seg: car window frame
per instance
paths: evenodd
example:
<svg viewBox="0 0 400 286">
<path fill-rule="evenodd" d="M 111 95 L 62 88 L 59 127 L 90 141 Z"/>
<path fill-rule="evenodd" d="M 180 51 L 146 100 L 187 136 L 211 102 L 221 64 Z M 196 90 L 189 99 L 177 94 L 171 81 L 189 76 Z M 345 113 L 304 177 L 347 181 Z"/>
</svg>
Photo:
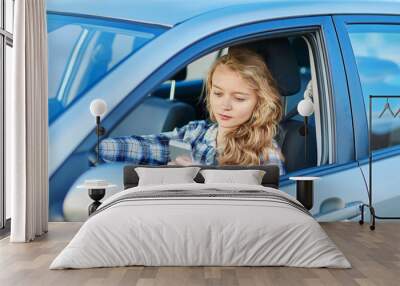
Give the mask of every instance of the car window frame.
<svg viewBox="0 0 400 286">
<path fill-rule="evenodd" d="M 348 80 L 350 99 L 352 103 L 352 110 L 354 125 L 356 155 L 356 159 L 362 164 L 368 163 L 368 122 L 361 82 L 359 76 L 356 60 L 351 43 L 349 34 L 347 30 L 348 25 L 356 24 L 358 25 L 363 24 L 374 25 L 372 24 L 395 25 L 400 25 L 400 16 L 382 15 L 336 15 L 333 18 L 339 41 L 345 61 L 346 76 Z M 373 151 L 374 156 L 373 161 L 391 157 L 395 155 L 400 155 L 400 144 L 396 146 L 392 146 Z"/>
<path fill-rule="evenodd" d="M 332 118 L 330 110 L 332 109 L 330 99 L 332 95 L 329 87 L 328 80 L 326 77 L 326 70 L 321 63 L 324 55 L 320 52 L 323 50 L 323 42 L 319 33 L 303 36 L 308 48 L 310 66 L 311 78 L 313 79 L 312 84 L 312 90 L 317 92 L 316 97 L 313 96 L 314 104 L 314 112 L 316 129 L 317 151 L 317 166 L 320 166 L 325 163 L 329 164 L 333 164 L 333 155 L 335 151 L 333 147 L 332 134 Z M 320 108 L 323 103 L 330 104 L 324 108 Z M 320 97 L 325 96 L 325 99 Z"/>
<path fill-rule="evenodd" d="M 330 123 L 332 128 L 331 143 L 332 154 L 328 165 L 317 166 L 292 172 L 291 171 L 290 175 L 326 174 L 335 172 L 335 166 L 341 169 L 354 168 L 354 155 L 353 128 L 343 128 L 351 119 L 351 117 L 337 119 L 346 115 L 349 105 L 347 87 L 343 76 L 344 72 L 342 61 L 333 59 L 341 56 L 340 51 L 334 31 L 331 16 L 317 16 L 315 17 L 302 17 L 290 19 L 264 21 L 265 29 L 262 33 L 248 33 L 242 37 L 238 36 L 232 37 L 228 40 L 221 37 L 222 32 L 210 36 L 202 41 L 209 41 L 213 43 L 204 48 L 204 44 L 200 41 L 187 49 L 179 53 L 165 63 L 132 92 L 130 96 L 134 97 L 147 92 L 145 86 L 151 83 L 152 87 L 150 89 L 154 88 L 165 79 L 173 75 L 175 71 L 211 52 L 229 45 L 260 38 L 283 36 L 286 34 L 292 35 L 296 32 L 301 33 L 321 30 L 321 42 L 322 46 L 317 47 L 319 51 L 318 57 L 323 57 L 317 69 L 318 71 L 325 70 L 328 89 L 330 91 L 329 98 L 335 102 L 329 104 L 330 113 L 331 119 Z M 196 45 L 201 46 L 201 51 L 193 53 L 190 49 L 195 50 Z M 348 144 L 347 143 L 349 137 L 351 147 L 345 148 L 337 148 L 341 146 Z M 124 106 L 117 107 L 115 112 L 119 113 L 123 112 Z M 236 27 L 229 31 L 224 31 L 231 34 L 236 29 L 248 27 Z M 280 179 L 284 181 L 288 180 L 289 174 Z M 342 111 L 338 116 L 335 109 Z M 332 95 L 333 91 L 338 91 L 337 95 Z M 350 162 L 350 166 L 344 166 Z M 253 24 L 248 24 L 244 26 L 249 26 Z"/>
<path fill-rule="evenodd" d="M 115 90 L 119 92 L 130 89 L 129 93 L 123 95 L 119 94 L 116 99 L 112 99 L 111 106 L 113 106 L 115 101 L 122 96 L 124 97 L 103 120 L 103 125 L 107 130 L 111 129 L 136 105 L 157 86 L 189 63 L 209 53 L 225 46 L 259 38 L 264 38 L 270 36 L 284 36 L 285 32 L 292 35 L 297 31 L 302 34 L 306 31 L 322 30 L 321 37 L 323 45 L 320 49 L 323 57 L 321 65 L 326 71 L 327 86 L 332 93 L 329 97 L 331 101 L 329 107 L 331 113 L 332 135 L 332 164 L 309 168 L 290 173 L 294 175 L 323 175 L 354 167 L 354 155 L 353 128 L 347 125 L 352 122 L 349 110 L 350 105 L 343 64 L 331 16 L 325 16 L 304 16 L 291 18 L 267 20 L 255 22 L 247 22 L 241 25 L 232 26 L 214 33 L 210 33 L 205 37 L 187 44 L 185 48 L 178 50 L 166 60 L 162 62 L 157 62 L 157 66 L 148 71 L 137 83 L 130 82 L 130 87 L 127 80 Z M 136 59 L 151 53 L 159 41 L 166 41 L 169 33 L 164 33 L 162 37 L 155 38 L 147 49 L 134 55 L 115 70 L 113 74 L 105 78 L 105 82 L 90 90 L 87 98 L 82 101 L 76 112 L 66 113 L 63 119 L 69 119 L 82 109 L 84 104 L 92 98 L 98 95 L 97 91 L 102 89 L 109 90 L 107 84 L 121 73 L 126 72 L 130 64 Z M 49 152 L 57 156 L 51 166 L 50 173 L 54 174 L 58 162 L 69 158 L 73 153 L 89 150 L 95 145 L 96 139 L 94 133 L 90 132 L 78 145 L 70 144 L 70 148 L 62 154 L 55 154 L 54 149 Z M 50 132 L 56 133 L 58 125 L 56 124 L 50 128 Z M 283 176 L 280 181 L 289 181 L 287 176 Z M 61 137 L 57 135 L 56 142 Z"/>
</svg>

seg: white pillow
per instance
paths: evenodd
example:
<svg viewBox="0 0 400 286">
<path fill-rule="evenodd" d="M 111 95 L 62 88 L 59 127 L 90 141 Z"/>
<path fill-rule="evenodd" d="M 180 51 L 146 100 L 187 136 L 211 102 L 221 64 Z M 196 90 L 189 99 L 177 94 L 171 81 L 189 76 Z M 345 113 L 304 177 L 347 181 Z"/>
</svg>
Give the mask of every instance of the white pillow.
<svg viewBox="0 0 400 286">
<path fill-rule="evenodd" d="M 262 170 L 231 170 L 209 169 L 199 171 L 204 178 L 205 183 L 227 183 L 244 184 L 257 185 L 261 185 L 263 177 L 266 172 Z"/>
<path fill-rule="evenodd" d="M 134 169 L 137 173 L 139 178 L 138 186 L 156 185 L 173 184 L 195 183 L 194 179 L 201 167 L 193 167 L 171 168 L 154 168 L 138 167 Z"/>
</svg>

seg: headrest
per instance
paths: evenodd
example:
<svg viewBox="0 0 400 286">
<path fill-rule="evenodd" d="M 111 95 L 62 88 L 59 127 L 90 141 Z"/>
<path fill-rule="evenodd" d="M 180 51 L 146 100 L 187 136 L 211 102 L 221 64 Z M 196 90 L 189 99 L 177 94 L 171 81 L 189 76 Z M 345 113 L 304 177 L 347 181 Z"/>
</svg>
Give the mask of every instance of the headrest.
<svg viewBox="0 0 400 286">
<path fill-rule="evenodd" d="M 288 39 L 286 38 L 277 38 L 275 39 L 269 39 L 233 46 L 235 47 L 248 49 L 254 51 L 263 57 L 268 67 L 278 86 L 281 96 L 289 96 L 298 93 L 301 87 L 300 76 L 299 69 L 295 53 Z"/>
<path fill-rule="evenodd" d="M 170 80 L 181 81 L 185 80 L 187 76 L 187 67 L 185 67 L 179 71 L 175 74 L 174 75 L 174 76 L 170 78 Z"/>
<path fill-rule="evenodd" d="M 291 43 L 291 45 L 294 51 L 299 67 L 310 67 L 309 58 L 308 47 L 306 42 L 303 38 L 299 37 L 295 37 Z"/>
</svg>

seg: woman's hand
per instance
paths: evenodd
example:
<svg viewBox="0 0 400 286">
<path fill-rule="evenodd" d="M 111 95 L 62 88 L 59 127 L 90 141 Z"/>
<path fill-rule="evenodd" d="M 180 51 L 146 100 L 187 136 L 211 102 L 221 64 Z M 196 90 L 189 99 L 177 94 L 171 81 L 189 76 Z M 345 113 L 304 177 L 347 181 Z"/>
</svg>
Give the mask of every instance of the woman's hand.
<svg viewBox="0 0 400 286">
<path fill-rule="evenodd" d="M 174 165 L 189 166 L 194 164 L 192 160 L 189 156 L 187 156 L 181 155 L 183 156 L 179 156 L 173 161 L 171 161 L 167 164 L 170 165 Z"/>
</svg>

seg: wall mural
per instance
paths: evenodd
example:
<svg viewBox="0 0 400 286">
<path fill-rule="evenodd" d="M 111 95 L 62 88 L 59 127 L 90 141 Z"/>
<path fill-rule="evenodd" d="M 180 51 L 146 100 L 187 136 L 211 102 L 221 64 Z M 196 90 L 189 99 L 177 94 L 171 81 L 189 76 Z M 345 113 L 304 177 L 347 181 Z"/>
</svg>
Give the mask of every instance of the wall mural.
<svg viewBox="0 0 400 286">
<path fill-rule="evenodd" d="M 296 182 L 288 180 L 290 176 L 318 173 L 318 168 L 332 163 L 328 150 L 327 113 L 323 98 L 318 98 L 311 74 L 309 49 L 303 36 L 292 36 L 241 44 L 208 54 L 192 62 L 169 78 L 155 82 L 148 93 L 142 93 L 134 87 L 121 98 L 117 98 L 112 91 L 119 82 L 106 86 L 107 92 L 98 89 L 99 84 L 149 42 L 163 32 L 162 28 L 129 23 L 48 13 L 49 87 L 49 204 L 51 221 L 81 221 L 86 219 L 90 210 L 94 210 L 99 199 L 108 197 L 123 190 L 123 169 L 127 164 L 157 166 L 178 165 L 182 166 L 197 165 L 218 166 L 225 165 L 242 166 L 274 164 L 278 166 L 281 180 L 281 190 L 295 196 Z M 365 185 L 365 170 L 357 169 L 343 170 L 325 177 L 316 184 L 317 189 L 314 193 L 312 215 L 321 220 L 357 219 L 360 213 L 359 205 L 367 199 Z M 375 146 L 385 145 L 387 124 L 375 123 L 373 133 L 382 140 Z M 104 194 L 92 193 L 90 199 L 87 189 L 97 185 L 107 184 Z M 363 69 L 371 59 L 364 54 L 357 56 L 357 62 Z M 383 105 L 379 103 L 373 117 L 383 119 L 387 116 L 380 115 Z M 361 79 L 367 82 L 374 73 L 361 71 Z M 354 46 L 363 39 L 356 35 Z M 339 181 L 346 182 L 346 186 L 336 187 Z M 391 64 L 391 72 L 398 70 Z M 392 142 L 399 139 L 392 136 Z"/>
</svg>

